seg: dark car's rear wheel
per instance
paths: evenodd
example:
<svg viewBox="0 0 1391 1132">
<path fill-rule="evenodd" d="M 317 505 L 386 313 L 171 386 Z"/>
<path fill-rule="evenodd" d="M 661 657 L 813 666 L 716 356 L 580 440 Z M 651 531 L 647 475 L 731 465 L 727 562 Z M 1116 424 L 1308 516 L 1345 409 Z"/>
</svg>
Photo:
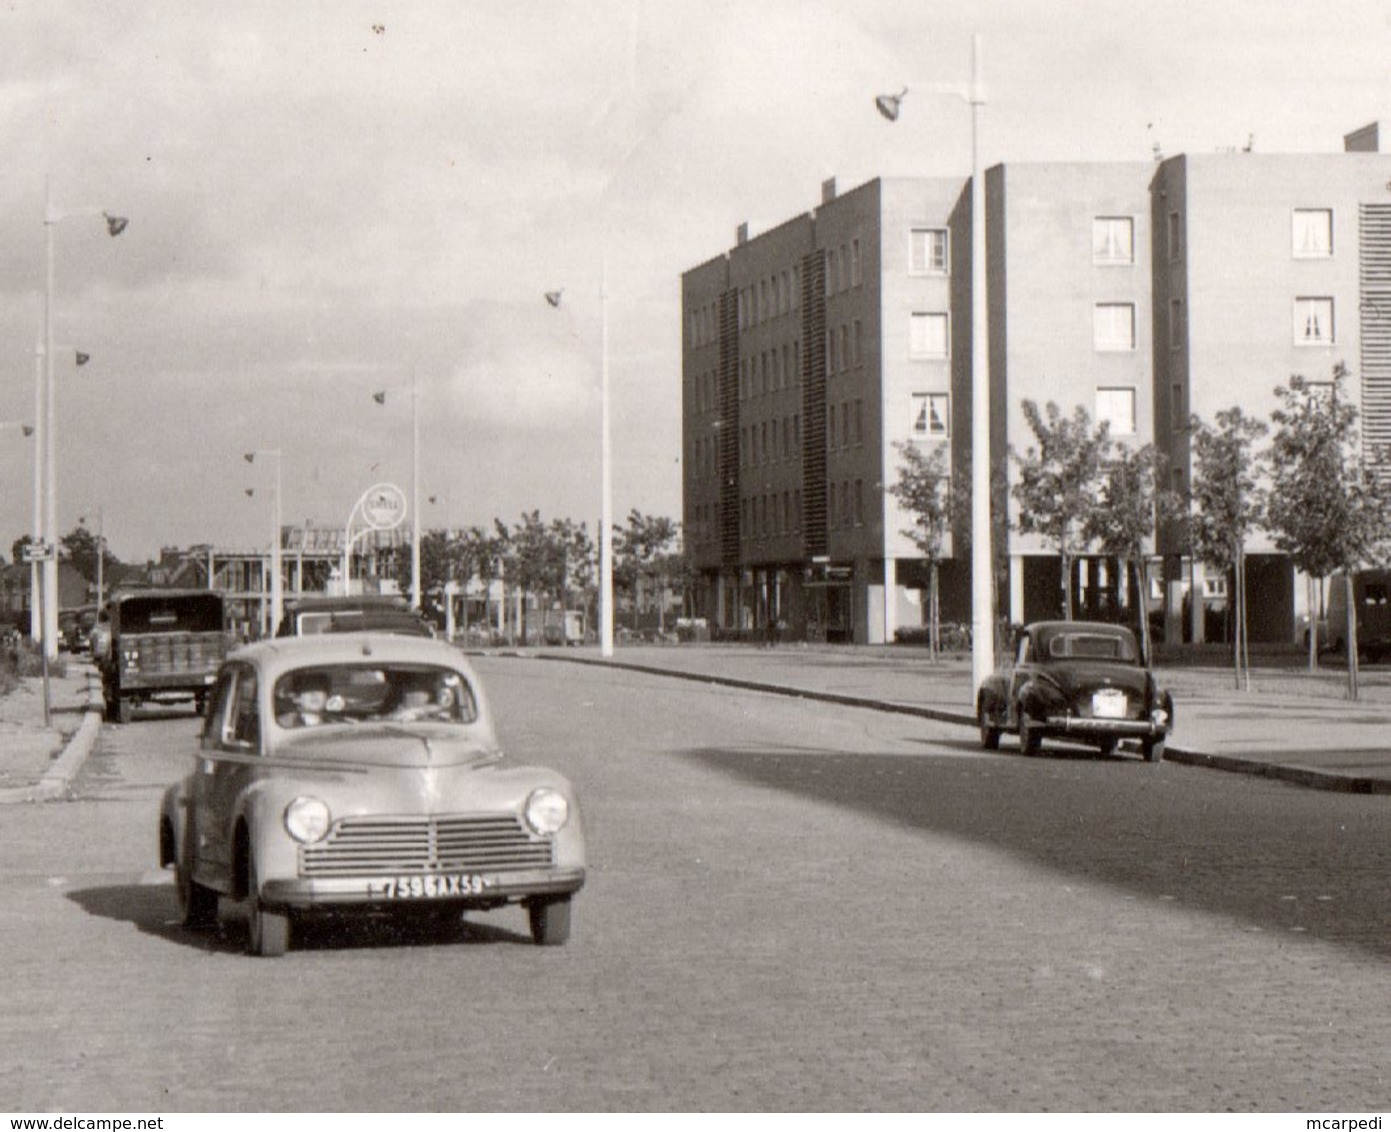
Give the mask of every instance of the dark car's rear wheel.
<svg viewBox="0 0 1391 1132">
<path fill-rule="evenodd" d="M 994 750 L 998 749 L 1002 732 L 1000 727 L 994 726 L 985 707 L 981 705 L 978 709 L 978 720 L 981 748 L 988 750 Z"/>
<path fill-rule="evenodd" d="M 289 947 L 290 921 L 288 912 L 272 911 L 265 906 L 259 895 L 259 882 L 253 857 L 248 862 L 247 881 L 248 885 L 247 898 L 248 922 L 249 929 L 248 946 L 250 953 L 265 957 L 276 957 L 284 954 Z"/>
<path fill-rule="evenodd" d="M 1142 740 L 1142 749 L 1146 762 L 1157 763 L 1163 761 L 1166 740 L 1162 737 Z"/>
<path fill-rule="evenodd" d="M 530 928 L 534 943 L 539 946 L 553 946 L 567 943 L 570 933 L 571 911 L 571 897 L 565 897 L 532 901 L 528 906 Z"/>
<path fill-rule="evenodd" d="M 1100 738 L 1098 744 L 1100 753 L 1104 756 L 1109 756 L 1114 754 L 1117 748 L 1117 739 L 1113 736 L 1105 736 Z"/>
<path fill-rule="evenodd" d="M 1018 713 L 1019 721 L 1019 737 L 1021 751 L 1027 755 L 1037 755 L 1041 748 L 1042 735 L 1041 728 L 1034 724 L 1021 708 Z"/>
</svg>

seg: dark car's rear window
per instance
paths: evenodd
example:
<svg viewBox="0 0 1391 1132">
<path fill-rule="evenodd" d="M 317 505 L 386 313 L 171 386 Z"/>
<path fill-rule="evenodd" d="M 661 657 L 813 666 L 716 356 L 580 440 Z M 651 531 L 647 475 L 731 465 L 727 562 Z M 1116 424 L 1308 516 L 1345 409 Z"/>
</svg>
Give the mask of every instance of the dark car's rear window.
<svg viewBox="0 0 1391 1132">
<path fill-rule="evenodd" d="M 1115 661 L 1122 663 L 1138 663 L 1138 652 L 1132 639 L 1119 635 L 1079 632 L 1062 632 L 1051 636 L 1047 643 L 1046 655 L 1051 659 L 1086 659 Z"/>
</svg>

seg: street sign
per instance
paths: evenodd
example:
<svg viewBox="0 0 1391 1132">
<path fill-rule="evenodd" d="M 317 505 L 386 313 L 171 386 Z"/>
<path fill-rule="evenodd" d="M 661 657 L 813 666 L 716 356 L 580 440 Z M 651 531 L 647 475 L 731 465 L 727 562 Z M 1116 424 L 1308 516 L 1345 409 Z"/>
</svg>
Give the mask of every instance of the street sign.
<svg viewBox="0 0 1391 1132">
<path fill-rule="evenodd" d="M 361 499 L 361 512 L 368 527 L 379 530 L 389 530 L 400 526 L 405 519 L 407 510 L 405 494 L 393 484 L 379 484 L 370 489 Z"/>
<path fill-rule="evenodd" d="M 53 544 L 47 544 L 35 541 L 29 541 L 24 544 L 22 551 L 22 561 L 32 563 L 52 560 L 55 556 L 55 549 Z"/>
</svg>

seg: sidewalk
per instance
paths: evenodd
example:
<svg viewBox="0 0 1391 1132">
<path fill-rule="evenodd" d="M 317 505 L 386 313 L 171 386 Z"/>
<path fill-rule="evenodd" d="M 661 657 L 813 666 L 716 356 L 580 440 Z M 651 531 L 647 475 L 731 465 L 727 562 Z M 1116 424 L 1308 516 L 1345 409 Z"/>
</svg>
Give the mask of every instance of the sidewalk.
<svg viewBox="0 0 1391 1132">
<path fill-rule="evenodd" d="M 66 796 L 70 782 L 91 749 L 100 730 L 102 701 L 99 680 L 90 666 L 68 658 L 65 675 L 50 677 L 50 726 L 44 727 L 43 684 L 41 677 L 25 678 L 13 692 L 0 698 L 0 804 L 48 800 Z"/>
<path fill-rule="evenodd" d="M 1157 676 L 1174 693 L 1176 726 L 1166 750 L 1165 760 L 1275 778 L 1312 787 L 1360 793 L 1391 793 L 1391 669 L 1373 669 L 1363 673 L 1356 703 L 1345 698 L 1346 672 L 1330 668 L 1311 674 L 1301 668 L 1253 670 L 1250 690 L 1237 690 L 1231 669 L 1195 668 L 1158 669 Z M 610 661 L 601 658 L 596 648 L 521 650 L 544 659 L 602 664 L 900 712 L 975 727 L 970 658 L 953 655 L 933 663 L 924 652 L 903 647 L 829 646 L 672 645 L 619 647 Z"/>
</svg>

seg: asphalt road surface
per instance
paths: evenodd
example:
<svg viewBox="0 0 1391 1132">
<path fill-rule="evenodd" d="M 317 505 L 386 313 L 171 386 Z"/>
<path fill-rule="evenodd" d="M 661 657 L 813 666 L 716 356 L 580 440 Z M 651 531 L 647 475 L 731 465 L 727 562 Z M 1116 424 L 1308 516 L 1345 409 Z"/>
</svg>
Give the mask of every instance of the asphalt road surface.
<svg viewBox="0 0 1391 1132">
<path fill-rule="evenodd" d="M 1046 747 L 1042 758 L 978 751 L 972 732 L 920 720 L 555 662 L 502 658 L 480 661 L 511 754 L 562 768 L 580 787 L 592 858 L 567 947 L 533 948 L 519 910 L 477 915 L 445 939 L 370 926 L 303 933 L 284 959 L 247 958 L 241 911 L 224 903 L 221 929 L 201 936 L 178 929 L 170 880 L 155 867 L 158 792 L 181 773 L 198 726 L 190 712 L 149 713 L 107 729 L 70 802 L 6 808 L 2 814 L 5 1002 L 0 1014 L 0 1093 L 15 1110 L 1047 1110 L 1356 1111 L 1391 1107 L 1386 1051 L 1391 1048 L 1390 799 L 1311 791 L 1245 777 Z"/>
</svg>

